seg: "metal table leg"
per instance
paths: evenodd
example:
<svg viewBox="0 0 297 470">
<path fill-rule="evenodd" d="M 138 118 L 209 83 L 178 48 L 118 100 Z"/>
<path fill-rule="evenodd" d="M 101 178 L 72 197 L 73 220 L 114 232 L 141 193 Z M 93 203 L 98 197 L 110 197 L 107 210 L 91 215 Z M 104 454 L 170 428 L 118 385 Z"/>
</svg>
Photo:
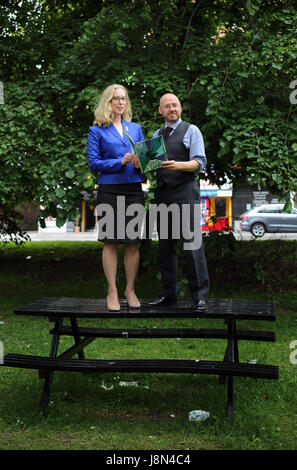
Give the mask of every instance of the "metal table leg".
<svg viewBox="0 0 297 470">
<path fill-rule="evenodd" d="M 96 336 L 92 337 L 87 337 L 81 338 L 79 331 L 77 320 L 76 318 L 70 317 L 71 326 L 72 332 L 72 336 L 74 339 L 74 345 L 73 345 L 58 356 L 59 359 L 71 358 L 72 357 L 76 355 L 77 355 L 79 359 L 85 359 L 84 350 L 85 347 L 96 339 Z"/>
<path fill-rule="evenodd" d="M 71 326 L 73 334 L 74 339 L 75 341 L 75 345 L 77 345 L 80 343 L 81 339 L 79 334 L 78 327 L 77 319 L 73 317 L 70 317 Z M 81 349 L 79 352 L 78 350 L 78 357 L 79 359 L 83 359 L 85 358 L 83 349 L 82 351 Z"/>
<path fill-rule="evenodd" d="M 42 396 L 41 403 L 41 408 L 42 412 L 44 412 L 48 404 L 50 396 L 51 388 L 53 377 L 53 372 L 46 373 L 40 370 L 39 373 L 39 377 L 45 379 Z M 53 332 L 51 347 L 49 357 L 54 359 L 57 355 L 60 335 L 61 326 L 62 328 L 63 319 L 55 320 L 55 326 Z"/>
<path fill-rule="evenodd" d="M 228 362 L 234 363 L 235 359 L 235 350 L 238 359 L 238 354 L 237 342 L 236 340 L 236 347 L 235 344 L 236 327 L 235 320 L 227 320 L 228 330 L 228 349 L 227 358 Z M 234 376 L 228 376 L 228 393 L 227 408 L 227 412 L 230 425 L 233 419 L 234 399 Z"/>
</svg>

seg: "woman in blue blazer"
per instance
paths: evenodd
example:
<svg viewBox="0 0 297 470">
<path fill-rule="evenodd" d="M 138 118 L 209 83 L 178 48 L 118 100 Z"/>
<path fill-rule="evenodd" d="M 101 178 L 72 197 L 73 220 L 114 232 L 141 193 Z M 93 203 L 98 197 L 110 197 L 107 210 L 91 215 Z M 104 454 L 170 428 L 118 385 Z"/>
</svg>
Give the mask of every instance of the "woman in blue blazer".
<svg viewBox="0 0 297 470">
<path fill-rule="evenodd" d="M 108 286 L 107 306 L 110 311 L 120 311 L 120 306 L 116 284 L 117 262 L 117 255 L 118 243 L 124 243 L 125 248 L 124 263 L 126 278 L 126 286 L 125 295 L 130 308 L 140 308 L 140 303 L 135 293 L 134 286 L 139 264 L 138 238 L 128 238 L 126 227 L 131 218 L 126 215 L 127 208 L 132 204 L 140 204 L 144 209 L 144 198 L 141 184 L 143 180 L 140 170 L 134 167 L 132 163 L 133 157 L 131 143 L 145 140 L 139 124 L 131 122 L 131 106 L 126 88 L 121 85 L 115 84 L 105 89 L 101 95 L 99 103 L 95 110 L 95 123 L 89 130 L 87 149 L 89 162 L 91 170 L 99 173 L 97 200 L 97 212 L 99 216 L 99 231 L 98 240 L 104 241 L 104 247 L 102 253 L 102 263 Z"/>
</svg>

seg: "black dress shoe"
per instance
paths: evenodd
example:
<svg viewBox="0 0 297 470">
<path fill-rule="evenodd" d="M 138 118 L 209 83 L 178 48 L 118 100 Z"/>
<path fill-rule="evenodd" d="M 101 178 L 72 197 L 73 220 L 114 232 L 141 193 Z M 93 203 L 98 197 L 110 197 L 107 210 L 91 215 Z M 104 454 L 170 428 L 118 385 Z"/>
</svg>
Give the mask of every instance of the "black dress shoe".
<svg viewBox="0 0 297 470">
<path fill-rule="evenodd" d="M 207 310 L 208 307 L 207 302 L 206 300 L 200 299 L 195 305 L 194 310 L 199 311 L 203 311 Z"/>
<path fill-rule="evenodd" d="M 164 296 L 161 296 L 156 299 L 148 302 L 148 306 L 151 307 L 156 307 L 163 306 L 176 302 L 177 299 L 174 299 L 168 298 Z"/>
</svg>

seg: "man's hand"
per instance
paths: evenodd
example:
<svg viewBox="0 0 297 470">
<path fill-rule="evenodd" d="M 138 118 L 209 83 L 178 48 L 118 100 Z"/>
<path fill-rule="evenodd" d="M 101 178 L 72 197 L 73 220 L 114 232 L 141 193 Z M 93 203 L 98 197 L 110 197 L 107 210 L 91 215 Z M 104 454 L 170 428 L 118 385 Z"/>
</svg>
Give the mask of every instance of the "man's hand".
<svg viewBox="0 0 297 470">
<path fill-rule="evenodd" d="M 192 160 L 184 162 L 185 161 L 179 162 L 174 161 L 176 160 L 169 160 L 167 161 L 163 161 L 161 164 L 161 168 L 163 168 L 172 171 L 180 170 L 184 171 L 193 172 L 197 171 L 199 168 L 199 164 L 196 160 Z"/>
<path fill-rule="evenodd" d="M 172 171 L 181 170 L 180 165 L 181 162 L 177 162 L 174 160 L 169 160 L 167 161 L 163 161 L 161 164 L 161 168 L 163 168 Z"/>
</svg>

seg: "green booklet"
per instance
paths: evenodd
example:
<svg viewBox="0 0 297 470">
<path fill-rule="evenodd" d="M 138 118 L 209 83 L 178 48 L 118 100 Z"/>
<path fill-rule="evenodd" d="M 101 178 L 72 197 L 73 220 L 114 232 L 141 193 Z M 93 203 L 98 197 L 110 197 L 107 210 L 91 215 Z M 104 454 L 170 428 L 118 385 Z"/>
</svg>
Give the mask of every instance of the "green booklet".
<svg viewBox="0 0 297 470">
<path fill-rule="evenodd" d="M 154 170 L 160 167 L 162 162 L 168 160 L 164 143 L 163 136 L 158 136 L 158 137 L 135 143 L 134 148 L 135 152 L 138 157 L 141 169 L 143 173 Z"/>
<path fill-rule="evenodd" d="M 162 162 L 168 160 L 165 147 L 164 140 L 162 135 L 149 139 L 135 143 L 131 137 L 124 130 L 124 133 L 127 137 L 130 142 L 131 146 L 131 151 L 138 156 L 139 161 L 141 169 L 143 173 L 154 170 L 160 167 Z"/>
</svg>

